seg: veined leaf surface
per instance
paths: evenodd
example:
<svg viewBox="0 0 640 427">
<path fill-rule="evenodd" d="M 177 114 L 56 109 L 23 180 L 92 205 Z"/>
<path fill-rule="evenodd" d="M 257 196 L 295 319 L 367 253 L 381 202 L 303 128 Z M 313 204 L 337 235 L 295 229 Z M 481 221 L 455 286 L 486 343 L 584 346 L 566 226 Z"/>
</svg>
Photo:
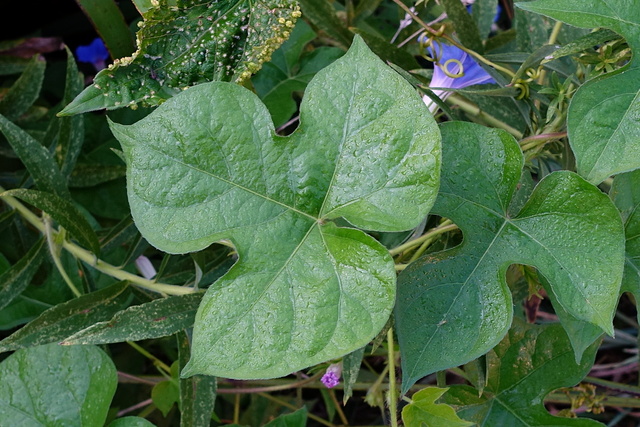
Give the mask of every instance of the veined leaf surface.
<svg viewBox="0 0 640 427">
<path fill-rule="evenodd" d="M 624 262 L 624 236 L 619 213 L 606 195 L 574 173 L 563 171 L 552 173 L 540 182 L 516 217 L 509 215 L 508 209 L 522 172 L 523 158 L 517 142 L 505 132 L 466 122 L 450 122 L 441 126 L 443 141 L 443 169 L 440 192 L 433 212 L 453 220 L 464 232 L 463 244 L 449 250 L 429 255 L 409 265 L 399 277 L 398 298 L 395 317 L 402 356 L 404 391 L 420 378 L 433 372 L 463 364 L 487 352 L 503 338 L 511 325 L 513 310 L 512 298 L 504 276 L 510 264 L 533 265 L 547 279 L 555 301 L 571 317 L 595 325 L 605 332 L 613 334 L 612 320 L 617 303 Z"/>
<path fill-rule="evenodd" d="M 146 239 L 161 250 L 174 253 L 197 251 L 224 237 L 234 241 L 240 261 L 208 289 L 196 315 L 192 356 L 182 375 L 204 374 L 233 378 L 278 377 L 348 353 L 367 344 L 385 324 L 395 300 L 395 273 L 392 259 L 384 247 L 359 229 L 337 227 L 331 220 L 342 217 L 359 228 L 382 231 L 400 231 L 415 227 L 424 219 L 434 201 L 439 180 L 440 138 L 435 122 L 417 94 L 405 80 L 381 62 L 357 36 L 348 54 L 317 74 L 309 84 L 301 108 L 299 128 L 289 137 L 277 136 L 267 109 L 254 94 L 239 86 L 226 83 L 202 84 L 174 97 L 138 123 L 128 126 L 111 123 L 112 130 L 121 143 L 127 160 L 129 200 L 135 222 Z"/>
</svg>

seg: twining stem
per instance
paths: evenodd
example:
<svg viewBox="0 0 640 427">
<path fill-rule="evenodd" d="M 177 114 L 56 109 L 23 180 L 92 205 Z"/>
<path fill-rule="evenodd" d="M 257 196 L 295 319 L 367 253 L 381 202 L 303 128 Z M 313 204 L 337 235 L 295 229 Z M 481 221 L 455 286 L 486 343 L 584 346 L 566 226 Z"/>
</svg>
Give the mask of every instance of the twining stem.
<svg viewBox="0 0 640 427">
<path fill-rule="evenodd" d="M 391 427 L 398 427 L 397 410 L 397 401 L 396 378 L 394 343 L 393 329 L 391 326 L 387 332 L 388 359 L 387 364 L 389 369 L 388 373 L 389 379 L 388 401 L 391 423 Z"/>
<path fill-rule="evenodd" d="M 559 33 L 562 27 L 562 22 L 558 21 L 556 21 L 549 38 L 548 43 L 550 45 L 556 43 Z M 543 68 L 540 73 L 539 76 L 538 81 L 537 79 L 538 84 L 543 85 L 546 77 L 546 69 Z"/>
<path fill-rule="evenodd" d="M 152 361 L 154 365 L 163 370 L 169 375 L 171 375 L 171 368 L 166 364 L 143 348 L 134 342 L 130 341 L 126 341 L 129 345 L 141 354 L 146 357 Z"/>
<path fill-rule="evenodd" d="M 60 244 L 63 248 L 79 259 L 103 273 L 120 280 L 125 280 L 135 285 L 152 291 L 169 295 L 184 295 L 199 291 L 192 288 L 158 283 L 141 277 L 123 270 L 97 258 L 93 253 L 71 242 L 65 240 Z M 0 196 L 3 201 L 18 212 L 22 217 L 39 231 L 46 235 L 47 232 L 45 222 L 18 200 L 12 196 Z M 0 185 L 0 192 L 6 191 Z"/>
<path fill-rule="evenodd" d="M 464 51 L 478 60 L 489 66 L 506 74 L 512 78 L 516 75 L 514 72 L 506 68 L 492 62 L 476 52 L 465 47 L 447 35 L 445 34 L 441 34 L 434 30 L 417 16 L 414 12 L 411 11 L 409 7 L 402 3 L 401 0 L 392 0 L 400 7 L 415 21 L 433 35 L 444 38 L 449 43 Z"/>
<path fill-rule="evenodd" d="M 424 242 L 432 238 L 444 233 L 458 229 L 458 227 L 449 220 L 444 220 L 439 226 L 432 229 L 430 231 L 415 239 L 405 243 L 393 249 L 389 250 L 390 256 L 395 256 L 405 251 L 413 248 L 420 245 Z"/>
</svg>

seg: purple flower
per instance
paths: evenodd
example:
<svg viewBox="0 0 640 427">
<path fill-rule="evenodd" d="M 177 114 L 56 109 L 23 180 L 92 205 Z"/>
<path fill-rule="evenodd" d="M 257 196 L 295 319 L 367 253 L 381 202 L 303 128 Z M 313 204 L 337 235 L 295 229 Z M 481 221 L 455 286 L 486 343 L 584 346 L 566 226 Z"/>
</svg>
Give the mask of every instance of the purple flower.
<svg viewBox="0 0 640 427">
<path fill-rule="evenodd" d="M 78 61 L 93 64 L 96 70 L 99 71 L 105 67 L 105 62 L 109 57 L 109 53 L 103 42 L 100 38 L 95 38 L 91 44 L 79 46 L 76 49 L 76 54 Z"/>
<path fill-rule="evenodd" d="M 435 42 L 431 46 L 427 46 L 426 49 L 431 58 L 435 60 L 434 74 L 428 87 L 433 88 L 433 92 L 444 101 L 452 92 L 442 89 L 458 89 L 473 85 L 492 83 L 496 82 L 470 55 L 458 48 L 444 43 Z M 438 109 L 437 104 L 430 99 L 427 95 L 423 95 L 423 100 L 433 113 Z M 423 33 L 418 40 L 422 43 L 426 43 L 426 37 Z"/>
<path fill-rule="evenodd" d="M 339 363 L 331 364 L 327 369 L 325 373 L 321 379 L 321 382 L 328 388 L 332 388 L 336 386 L 340 383 L 340 379 L 342 370 L 342 364 L 340 361 Z"/>
</svg>

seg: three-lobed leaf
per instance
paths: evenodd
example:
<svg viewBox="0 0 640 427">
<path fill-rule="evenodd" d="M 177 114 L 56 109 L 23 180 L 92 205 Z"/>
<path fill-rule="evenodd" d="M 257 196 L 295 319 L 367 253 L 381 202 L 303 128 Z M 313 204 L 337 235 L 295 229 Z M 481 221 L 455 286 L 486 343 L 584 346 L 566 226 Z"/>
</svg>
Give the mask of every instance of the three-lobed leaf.
<svg viewBox="0 0 640 427">
<path fill-rule="evenodd" d="M 197 251 L 220 239 L 229 238 L 237 248 L 240 262 L 208 289 L 199 308 L 194 328 L 192 357 L 182 375 L 204 374 L 235 378 L 277 377 L 346 354 L 365 345 L 385 325 L 395 300 L 395 272 L 392 260 L 384 246 L 357 228 L 338 228 L 332 220 L 342 217 L 359 228 L 383 231 L 399 231 L 413 228 L 423 220 L 434 201 L 438 184 L 440 160 L 440 136 L 435 122 L 412 87 L 371 52 L 358 37 L 346 55 L 323 70 L 310 82 L 301 106 L 299 129 L 288 137 L 277 136 L 267 109 L 251 91 L 229 83 L 202 84 L 174 97 L 138 123 L 128 126 L 111 123 L 111 129 L 122 145 L 127 162 L 129 200 L 136 225 L 148 241 L 160 249 L 171 253 Z"/>
<path fill-rule="evenodd" d="M 481 396 L 473 387 L 462 385 L 453 385 L 443 397 L 444 402 L 457 408 L 458 415 L 479 425 L 520 427 L 537 426 L 594 427 L 603 425 L 590 419 L 573 419 L 553 416 L 544 408 L 543 399 L 548 393 L 557 388 L 573 386 L 586 376 L 593 363 L 599 343 L 594 343 L 585 351 L 585 360 L 580 365 L 575 362 L 571 346 L 566 333 L 560 325 L 556 324 L 542 326 L 526 324 L 520 320 L 516 320 L 513 327 L 499 345 L 486 356 L 489 369 L 489 380 L 486 388 Z"/>
<path fill-rule="evenodd" d="M 417 392 L 413 395 L 409 404 L 402 409 L 402 419 L 405 425 L 410 426 L 441 427 L 465 427 L 472 426 L 473 423 L 463 420 L 457 415 L 452 407 L 446 404 L 434 402 L 449 390 L 447 388 L 427 387 Z"/>
<path fill-rule="evenodd" d="M 571 317 L 594 325 L 609 334 L 613 333 L 612 320 L 616 307 L 624 260 L 624 238 L 620 216 L 608 197 L 597 188 L 575 174 L 565 171 L 552 173 L 539 182 L 527 202 L 514 217 L 509 211 L 522 172 L 523 158 L 517 142 L 506 132 L 464 122 L 452 122 L 441 125 L 443 141 L 443 167 L 440 192 L 432 212 L 453 220 L 464 231 L 464 240 L 461 245 L 446 251 L 428 255 L 408 266 L 399 277 L 396 323 L 402 355 L 404 392 L 418 379 L 430 373 L 465 363 L 485 353 L 500 341 L 511 325 L 513 309 L 512 297 L 505 280 L 506 268 L 512 264 L 533 265 L 547 279 L 556 304 Z"/>
<path fill-rule="evenodd" d="M 573 97 L 568 111 L 567 126 L 569 141 L 576 158 L 577 171 L 590 182 L 598 184 L 611 175 L 640 168 L 640 159 L 636 154 L 640 148 L 640 69 L 637 52 L 640 51 L 640 10 L 634 0 L 536 0 L 538 1 L 517 4 L 520 8 L 548 16 L 566 23 L 583 28 L 606 27 L 624 36 L 634 53 L 630 63 L 621 70 L 589 81 L 579 88 Z"/>
</svg>

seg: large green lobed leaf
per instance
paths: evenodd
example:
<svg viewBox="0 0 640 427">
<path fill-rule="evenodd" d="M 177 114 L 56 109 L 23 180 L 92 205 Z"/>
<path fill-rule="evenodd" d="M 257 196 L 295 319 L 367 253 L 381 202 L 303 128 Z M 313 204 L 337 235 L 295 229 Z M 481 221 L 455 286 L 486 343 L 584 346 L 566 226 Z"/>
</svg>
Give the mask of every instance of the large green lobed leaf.
<svg viewBox="0 0 640 427">
<path fill-rule="evenodd" d="M 155 106 L 190 86 L 212 81 L 230 81 L 241 82 L 251 76 L 287 38 L 300 12 L 295 0 L 228 0 L 216 1 L 186 0 L 159 0 L 155 6 L 145 12 L 137 36 L 137 49 L 132 56 L 119 59 L 96 75 L 93 83 L 61 111 L 59 115 L 71 115 L 101 109 L 110 110 L 139 104 Z"/>
<path fill-rule="evenodd" d="M 474 388 L 464 385 L 453 385 L 444 396 L 445 402 L 456 407 L 459 415 L 482 426 L 532 427 L 537 426 L 590 427 L 603 426 L 598 422 L 588 419 L 572 419 L 553 416 L 544 408 L 543 399 L 548 393 L 557 388 L 573 386 L 586 376 L 592 366 L 599 343 L 592 344 L 585 353 L 585 361 L 579 365 L 575 362 L 567 334 L 559 324 L 542 326 L 530 325 L 516 320 L 513 327 L 501 343 L 487 355 L 488 372 L 488 384 L 481 396 Z"/>
<path fill-rule="evenodd" d="M 606 27 L 624 36 L 634 54 L 631 61 L 624 69 L 589 81 L 580 87 L 573 97 L 568 111 L 567 128 L 570 145 L 575 154 L 578 173 L 594 184 L 598 184 L 611 175 L 640 168 L 640 157 L 636 155 L 640 147 L 640 64 L 637 53 L 640 49 L 640 9 L 636 0 L 540 0 L 533 2 L 517 4 L 520 8 L 548 16 L 557 20 L 582 28 Z"/>
<path fill-rule="evenodd" d="M 359 228 L 381 231 L 400 231 L 416 227 L 428 213 L 437 192 L 440 164 L 440 136 L 435 122 L 411 86 L 387 66 L 357 37 L 348 53 L 318 74 L 309 84 L 301 108 L 299 128 L 289 137 L 277 137 L 268 111 L 254 94 L 239 86 L 226 83 L 202 84 L 174 97 L 138 123 L 125 127 L 111 122 L 112 131 L 122 144 L 127 163 L 129 199 L 135 223 L 148 241 L 165 252 L 180 253 L 199 250 L 224 237 L 234 241 L 240 260 L 228 273 L 209 288 L 199 308 L 194 328 L 192 357 L 182 375 L 204 374 L 235 378 L 278 377 L 348 353 L 367 344 L 385 324 L 395 300 L 395 273 L 392 259 L 382 244 L 355 228 L 338 228 L 332 220 L 342 217 Z"/>
<path fill-rule="evenodd" d="M 513 309 L 512 297 L 505 280 L 506 268 L 512 264 L 533 265 L 548 281 L 553 300 L 568 316 L 594 325 L 609 334 L 613 333 L 612 319 L 615 312 L 624 262 L 624 236 L 619 213 L 605 194 L 577 175 L 566 171 L 552 173 L 540 182 L 516 217 L 510 215 L 510 205 L 522 172 L 523 158 L 517 142 L 505 132 L 466 122 L 449 122 L 441 126 L 443 141 L 443 166 L 440 191 L 433 213 L 452 219 L 464 232 L 463 244 L 450 250 L 429 255 L 408 266 L 399 277 L 396 322 L 402 356 L 404 392 L 419 378 L 430 373 L 465 363 L 487 352 L 503 338 L 511 324 Z"/>
</svg>

